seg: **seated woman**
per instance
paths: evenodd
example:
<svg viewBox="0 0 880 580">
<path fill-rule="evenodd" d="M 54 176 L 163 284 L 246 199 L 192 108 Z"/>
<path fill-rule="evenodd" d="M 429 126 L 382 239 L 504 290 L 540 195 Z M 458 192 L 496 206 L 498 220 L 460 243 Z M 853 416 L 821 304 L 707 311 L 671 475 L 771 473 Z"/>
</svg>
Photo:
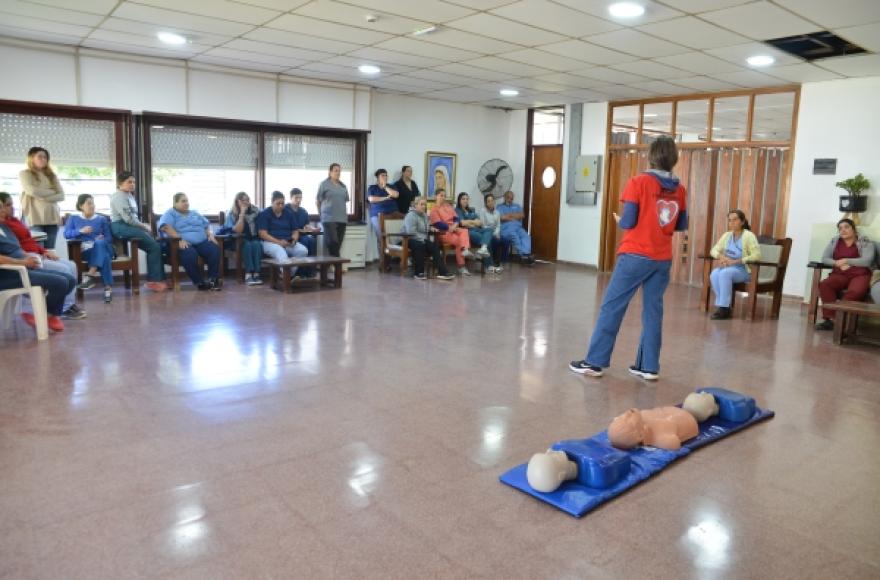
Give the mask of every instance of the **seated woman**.
<svg viewBox="0 0 880 580">
<path fill-rule="evenodd" d="M 226 217 L 224 226 L 230 229 L 242 238 L 242 258 L 246 274 L 245 283 L 249 285 L 262 285 L 261 272 L 262 246 L 258 233 L 256 222 L 260 211 L 251 204 L 248 194 L 244 192 L 239 192 L 234 199 L 233 205 Z"/>
<path fill-rule="evenodd" d="M 492 240 L 494 231 L 490 228 L 484 227 L 475 209 L 471 208 L 469 204 L 469 195 L 465 192 L 461 192 L 458 196 L 455 210 L 461 226 L 468 230 L 470 242 L 472 246 L 477 246 L 476 255 L 482 257 L 485 267 L 491 271 L 493 267 L 490 255 L 489 246 Z"/>
<path fill-rule="evenodd" d="M 865 236 L 859 235 L 853 221 L 845 218 L 837 223 L 838 233 L 825 248 L 822 258 L 823 265 L 833 266 L 831 274 L 819 283 L 819 294 L 824 305 L 836 301 L 842 292 L 841 300 L 854 301 L 863 300 L 868 293 L 871 279 L 870 268 L 875 260 L 875 245 Z M 832 330 L 834 314 L 831 310 L 823 308 L 822 314 L 823 320 L 815 327 L 819 330 Z"/>
<path fill-rule="evenodd" d="M 427 203 L 425 197 L 416 197 L 410 210 L 405 217 L 401 232 L 414 236 L 408 242 L 412 255 L 414 278 L 421 280 L 427 279 L 424 269 L 426 255 L 430 254 L 438 274 L 437 278 L 443 280 L 450 280 L 455 278 L 447 270 L 438 245 L 428 239 L 429 228 L 426 213 Z"/>
<path fill-rule="evenodd" d="M 712 271 L 710 277 L 710 282 L 716 297 L 715 304 L 717 308 L 710 318 L 714 320 L 722 320 L 731 318 L 731 304 L 734 284 L 748 282 L 751 274 L 747 263 L 760 261 L 761 257 L 760 248 L 756 236 L 750 231 L 750 227 L 744 213 L 740 209 L 729 211 L 727 218 L 729 231 L 723 234 L 719 240 L 711 250 L 710 255 L 718 261 L 719 266 Z"/>
<path fill-rule="evenodd" d="M 159 220 L 158 229 L 166 237 L 179 239 L 180 260 L 187 274 L 199 290 L 221 291 L 222 287 L 218 278 L 221 252 L 207 219 L 197 212 L 190 210 L 187 196 L 183 193 L 176 193 L 173 198 L 173 207 L 166 211 Z M 198 257 L 203 258 L 208 267 L 208 281 L 203 280 L 202 272 L 198 265 Z"/>
<path fill-rule="evenodd" d="M 72 215 L 66 221 L 64 232 L 65 238 L 69 240 L 80 240 L 82 244 L 82 256 L 89 265 L 89 269 L 85 274 L 85 278 L 78 288 L 85 290 L 93 288 L 96 284 L 96 280 L 100 277 L 104 284 L 103 301 L 109 304 L 112 300 L 112 285 L 113 281 L 112 266 L 113 251 L 110 224 L 106 217 L 95 214 L 95 205 L 93 197 L 88 194 L 82 194 L 77 198 L 76 208 L 81 212 L 82 216 Z"/>
<path fill-rule="evenodd" d="M 437 238 L 439 243 L 453 245 L 460 276 L 471 276 L 465 264 L 465 259 L 473 256 L 470 252 L 470 238 L 467 230 L 460 226 L 459 219 L 445 195 L 445 189 L 436 189 L 436 204 L 430 214 L 429 220 L 431 224 L 438 232 Z"/>
<path fill-rule="evenodd" d="M 46 293 L 46 303 L 48 314 L 48 327 L 55 332 L 64 331 L 64 324 L 61 318 L 65 296 L 76 288 L 76 278 L 64 272 L 46 270 L 42 268 L 42 261 L 39 256 L 25 253 L 13 231 L 6 222 L 10 212 L 6 204 L 0 203 L 0 265 L 16 265 L 25 266 L 30 283 L 42 287 Z M 0 268 L 0 290 L 22 288 L 20 272 Z M 34 316 L 30 313 L 22 313 L 23 320 L 31 326 L 35 326 Z"/>
<path fill-rule="evenodd" d="M 483 228 L 490 230 L 492 234 L 490 241 L 490 248 L 492 260 L 494 264 L 494 268 L 487 268 L 490 272 L 494 270 L 494 273 L 499 274 L 504 270 L 501 264 L 504 244 L 501 238 L 501 215 L 496 206 L 496 201 L 493 193 L 489 193 L 484 196 L 484 207 L 480 210 L 479 217 Z"/>
<path fill-rule="evenodd" d="M 375 173 L 376 183 L 370 186 L 367 193 L 367 198 L 370 205 L 370 219 L 377 241 L 381 237 L 380 226 L 380 215 L 385 214 L 389 214 L 398 212 L 397 198 L 399 194 L 392 186 L 388 184 L 388 175 L 386 169 L 378 169 Z"/>
</svg>

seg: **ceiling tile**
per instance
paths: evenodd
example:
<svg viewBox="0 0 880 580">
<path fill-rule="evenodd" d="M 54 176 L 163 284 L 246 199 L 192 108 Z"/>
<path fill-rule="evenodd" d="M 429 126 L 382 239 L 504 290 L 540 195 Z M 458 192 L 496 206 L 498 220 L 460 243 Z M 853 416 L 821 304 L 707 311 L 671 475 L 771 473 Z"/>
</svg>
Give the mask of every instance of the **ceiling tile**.
<svg viewBox="0 0 880 580">
<path fill-rule="evenodd" d="M 802 63 L 804 60 L 762 43 L 754 42 L 753 43 L 712 49 L 707 49 L 705 52 L 709 54 L 736 64 L 743 67 L 747 66 L 746 59 L 751 56 L 756 55 L 768 55 L 773 57 L 777 60 L 774 66 L 789 64 L 795 64 Z"/>
<path fill-rule="evenodd" d="M 647 91 L 651 93 L 655 96 L 676 95 L 685 94 L 691 92 L 691 89 L 662 81 L 655 80 L 629 84 L 628 86 L 638 89 Z"/>
<path fill-rule="evenodd" d="M 834 33 L 849 41 L 857 44 L 870 51 L 876 52 L 880 52 L 880 23 L 874 23 L 865 25 L 837 29 Z"/>
<path fill-rule="evenodd" d="M 554 71 L 544 68 L 492 56 L 469 60 L 463 63 L 464 64 L 500 72 L 505 73 L 509 76 L 517 77 L 522 76 L 535 76 L 543 74 L 547 74 Z"/>
<path fill-rule="evenodd" d="M 208 46 L 216 46 L 232 40 L 233 36 L 225 36 L 196 31 L 175 26 L 171 27 L 145 23 L 119 18 L 108 18 L 101 25 L 99 30 L 103 30 L 140 36 L 150 36 L 158 41 L 157 36 L 158 32 L 167 31 L 176 32 L 183 35 L 192 43 Z M 162 48 L 169 46 L 161 43 Z"/>
<path fill-rule="evenodd" d="M 827 70 L 813 64 L 806 63 L 791 65 L 774 67 L 771 74 L 776 77 L 786 80 L 793 83 L 801 83 L 831 80 L 841 78 L 839 74 Z"/>
<path fill-rule="evenodd" d="M 12 14 L 7 14 L 0 12 L 0 21 L 4 26 L 12 28 L 19 28 L 31 31 L 42 32 L 70 37 L 81 38 L 86 36 L 91 32 L 92 28 L 88 26 L 83 26 L 49 21 L 43 18 L 20 16 Z"/>
<path fill-rule="evenodd" d="M 159 41 L 157 37 L 116 31 L 98 29 L 94 31 L 87 37 L 91 40 L 122 45 L 128 45 L 132 47 L 149 47 L 155 50 L 161 50 L 164 54 L 179 58 L 187 58 L 212 48 L 212 46 L 195 42 L 177 46 L 168 45 Z"/>
<path fill-rule="evenodd" d="M 616 65 L 611 65 L 611 68 L 639 75 L 653 79 L 672 79 L 693 76 L 692 72 L 686 71 L 653 61 L 649 60 L 642 60 L 628 63 L 624 63 Z"/>
<path fill-rule="evenodd" d="M 343 39 L 347 42 L 363 44 L 374 44 L 388 39 L 392 36 L 385 33 L 333 23 L 293 14 L 284 14 L 267 25 L 271 28 L 294 32 L 335 40 Z"/>
<path fill-rule="evenodd" d="M 299 60 L 306 61 L 322 60 L 334 56 L 334 54 L 330 53 L 261 42 L 245 39 L 234 39 L 224 44 L 223 48 L 238 50 Z"/>
<path fill-rule="evenodd" d="M 825 59 L 813 61 L 815 65 L 842 75 L 853 77 L 880 75 L 880 55 L 874 54 L 867 54 Z"/>
<path fill-rule="evenodd" d="M 485 81 L 494 81 L 501 80 L 511 77 L 508 73 L 485 69 L 460 63 L 449 63 L 451 64 L 442 65 L 434 68 L 440 71 L 464 76 Z"/>
<path fill-rule="evenodd" d="M 448 100 L 457 100 L 465 102 L 470 102 L 488 99 L 497 98 L 499 93 L 467 87 L 461 87 L 426 93 L 424 96 L 431 98 L 438 98 Z"/>
<path fill-rule="evenodd" d="M 876 22 L 880 21 L 880 3 L 875 0 L 775 0 L 775 3 L 789 10 L 826 28 L 835 28 Z"/>
<path fill-rule="evenodd" d="M 451 4 L 471 8 L 475 10 L 489 10 L 515 2 L 517 0 L 445 0 Z"/>
<path fill-rule="evenodd" d="M 261 25 L 278 16 L 281 12 L 258 7 L 245 5 L 227 0 L 187 0 L 184 4 L 179 0 L 137 0 L 139 4 L 152 6 L 169 10 L 182 11 L 188 14 L 195 14 L 212 18 L 221 17 L 225 20 L 256 25 Z"/>
<path fill-rule="evenodd" d="M 357 44 L 325 38 L 321 38 L 300 33 L 261 27 L 245 34 L 244 38 L 252 40 L 320 51 L 338 54 L 342 54 L 362 47 L 364 44 Z"/>
<path fill-rule="evenodd" d="M 750 70 L 746 70 L 741 72 L 721 73 L 710 75 L 713 78 L 727 82 L 731 82 L 744 87 L 758 88 L 791 84 L 784 80 Z"/>
<path fill-rule="evenodd" d="M 253 5 L 285 12 L 295 9 L 307 3 L 312 0 L 235 0 L 243 4 Z"/>
<path fill-rule="evenodd" d="M 687 87 L 696 91 L 705 92 L 731 90 L 741 88 L 737 84 L 704 76 L 695 76 L 681 79 L 675 79 L 675 84 Z"/>
<path fill-rule="evenodd" d="M 470 16 L 448 23 L 449 27 L 479 35 L 483 35 L 509 42 L 513 42 L 527 46 L 533 46 L 566 40 L 564 36 L 508 20 L 490 14 L 482 13 Z"/>
<path fill-rule="evenodd" d="M 696 13 L 719 9 L 748 3 L 754 0 L 664 0 L 664 3 L 672 7 L 687 13 Z"/>
<path fill-rule="evenodd" d="M 602 102 L 609 99 L 609 95 L 606 94 L 599 91 L 583 90 L 575 90 L 573 91 L 566 91 L 561 94 L 577 99 L 582 102 Z"/>
<path fill-rule="evenodd" d="M 590 89 L 605 83 L 598 80 L 576 75 L 569 73 L 555 73 L 551 74 L 538 76 L 531 80 L 561 85 L 578 89 Z"/>
<path fill-rule="evenodd" d="M 373 75 L 364 75 L 358 71 L 358 67 L 363 64 L 375 64 L 380 67 L 381 73 L 377 76 L 385 76 L 411 71 L 414 67 L 398 64 L 381 62 L 363 57 L 358 57 L 342 55 L 323 60 L 322 63 L 345 68 L 353 74 L 368 79 L 377 77 Z"/>
<path fill-rule="evenodd" d="M 410 54 L 403 52 L 392 51 L 371 47 L 365 47 L 348 53 L 348 56 L 381 62 L 421 68 L 434 67 L 447 61 Z"/>
<path fill-rule="evenodd" d="M 432 69 L 421 69 L 408 72 L 406 76 L 444 83 L 451 85 L 460 85 L 473 83 L 474 79 L 457 74 L 450 73 Z"/>
<path fill-rule="evenodd" d="M 241 61 L 258 63 L 275 65 L 284 69 L 297 67 L 307 63 L 309 60 L 291 58 L 284 56 L 276 56 L 221 47 L 208 50 L 202 55 L 214 58 L 226 58 Z"/>
<path fill-rule="evenodd" d="M 434 90 L 445 89 L 460 86 L 465 83 L 460 82 L 452 83 L 426 79 L 415 77 L 408 74 L 403 75 L 402 74 L 388 76 L 383 79 L 389 82 L 416 88 L 423 92 L 427 90 Z"/>
<path fill-rule="evenodd" d="M 662 40 L 635 30 L 625 29 L 591 36 L 584 39 L 592 43 L 604 46 L 610 49 L 647 58 L 685 53 L 690 51 L 683 46 Z"/>
<path fill-rule="evenodd" d="M 481 57 L 480 53 L 431 43 L 413 38 L 403 37 L 396 37 L 375 45 L 376 48 L 401 52 L 409 54 L 448 61 L 455 61 L 466 60 Z"/>
<path fill-rule="evenodd" d="M 681 12 L 649 0 L 642 0 L 637 3 L 645 8 L 645 13 L 641 16 L 636 18 L 615 20 L 608 11 L 608 7 L 620 0 L 554 0 L 554 1 L 572 8 L 624 26 L 635 26 L 682 16 Z"/>
<path fill-rule="evenodd" d="M 408 0 L 404 2 L 397 0 L 344 0 L 349 4 L 392 14 L 398 14 L 402 16 L 429 21 L 433 23 L 442 23 L 467 16 L 475 12 L 467 7 L 458 6 L 439 0 Z"/>
<path fill-rule="evenodd" d="M 584 61 L 577 60 L 535 49 L 523 49 L 503 54 L 497 56 L 504 58 L 552 70 L 561 72 L 584 68 Z"/>
<path fill-rule="evenodd" d="M 247 24 L 239 23 L 202 16 L 181 13 L 124 1 L 113 13 L 115 17 L 123 18 L 165 26 L 171 29 L 182 28 L 221 35 L 236 36 L 243 34 L 251 30 L 254 26 Z"/>
<path fill-rule="evenodd" d="M 429 43 L 452 47 L 488 55 L 492 55 L 522 48 L 522 45 L 505 42 L 483 36 L 445 27 L 440 27 L 436 32 L 423 36 L 419 39 Z"/>
<path fill-rule="evenodd" d="M 650 92 L 644 90 L 622 85 L 608 85 L 601 89 L 602 93 L 614 99 L 631 99 L 648 97 L 652 96 Z"/>
<path fill-rule="evenodd" d="M 491 11 L 493 14 L 528 25 L 535 26 L 558 33 L 576 37 L 619 29 L 619 25 L 546 0 L 523 0 Z"/>
<path fill-rule="evenodd" d="M 75 5 L 76 10 L 96 14 L 106 15 L 111 13 L 118 4 L 118 0 L 76 0 Z M 67 9 L 72 8 L 71 4 L 71 0 L 40 0 L 39 3 L 43 5 Z"/>
<path fill-rule="evenodd" d="M 573 87 L 558 84 L 535 78 L 520 78 L 510 81 L 518 89 L 524 89 L 537 92 L 559 92 Z"/>
<path fill-rule="evenodd" d="M 296 68 L 298 70 L 320 72 L 340 78 L 357 79 L 358 81 L 366 79 L 354 67 L 322 62 L 316 62 L 314 63 L 309 63 Z M 382 71 L 385 76 L 395 73 L 388 71 Z"/>
<path fill-rule="evenodd" d="M 103 20 L 104 16 L 97 14 L 64 9 L 56 7 L 48 11 L 46 7 L 29 2 L 17 0 L 0 0 L 0 11 L 5 21 L 6 15 L 11 14 L 24 17 L 31 17 L 74 25 L 95 27 Z"/>
<path fill-rule="evenodd" d="M 765 40 L 815 32 L 821 29 L 819 26 L 801 18 L 782 8 L 767 1 L 763 0 L 752 3 L 700 14 L 701 18 L 712 22 L 727 29 L 757 40 Z"/>
<path fill-rule="evenodd" d="M 596 67 L 592 68 L 586 68 L 575 72 L 577 75 L 592 78 L 609 83 L 619 84 L 637 82 L 651 80 L 643 76 L 626 72 L 603 67 Z"/>
<path fill-rule="evenodd" d="M 67 45 L 75 45 L 81 43 L 83 36 L 73 36 L 55 32 L 47 32 L 36 30 L 31 30 L 15 26 L 6 26 L 0 23 L 0 36 L 4 36 L 23 39 L 53 43 Z"/>
<path fill-rule="evenodd" d="M 699 74 L 710 74 L 720 72 L 734 72 L 743 70 L 743 67 L 728 61 L 711 56 L 701 52 L 693 52 L 677 55 L 659 57 L 654 60 L 677 68 Z"/>
<path fill-rule="evenodd" d="M 632 61 L 640 59 L 639 57 L 622 53 L 579 40 L 568 40 L 562 42 L 544 45 L 537 47 L 541 50 L 584 61 L 585 62 L 600 65 L 606 65 Z"/>
<path fill-rule="evenodd" d="M 198 55 L 190 60 L 196 62 L 240 69 L 245 70 L 253 70 L 262 72 L 279 73 L 288 69 L 288 67 L 251 61 L 234 59 L 226 56 L 221 57 L 205 55 Z"/>
<path fill-rule="evenodd" d="M 379 12 L 355 7 L 332 0 L 315 0 L 293 11 L 297 14 L 340 24 L 362 28 L 367 30 L 383 32 L 394 34 L 407 34 L 430 25 L 425 21 L 406 18 L 392 14 Z M 378 19 L 374 22 L 367 22 L 366 17 L 370 13 Z"/>
<path fill-rule="evenodd" d="M 175 59 L 184 59 L 196 56 L 195 54 L 184 51 L 175 51 L 159 48 L 128 43 L 111 42 L 98 39 L 87 38 L 81 42 L 81 46 L 88 48 L 93 48 L 118 53 L 125 53 L 146 56 Z"/>
<path fill-rule="evenodd" d="M 396 83 L 389 80 L 381 79 L 375 79 L 371 80 L 365 80 L 360 82 L 363 84 L 396 92 L 396 93 L 405 94 L 423 92 L 424 89 L 422 89 L 408 85 Z"/>
<path fill-rule="evenodd" d="M 691 16 L 687 16 L 661 22 L 653 23 L 638 27 L 639 30 L 661 38 L 673 39 L 678 43 L 696 49 L 705 49 L 747 43 L 748 39 L 740 35 L 733 33 Z"/>
</svg>

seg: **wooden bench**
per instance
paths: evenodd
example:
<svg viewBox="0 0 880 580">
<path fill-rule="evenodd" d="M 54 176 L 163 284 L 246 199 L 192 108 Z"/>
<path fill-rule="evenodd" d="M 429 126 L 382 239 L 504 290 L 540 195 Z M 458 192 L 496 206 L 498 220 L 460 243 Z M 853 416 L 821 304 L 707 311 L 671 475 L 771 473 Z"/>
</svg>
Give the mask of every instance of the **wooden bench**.
<svg viewBox="0 0 880 580">
<path fill-rule="evenodd" d="M 840 345 L 848 338 L 855 342 L 865 342 L 880 345 L 880 342 L 857 335 L 858 318 L 862 316 L 869 317 L 880 317 L 880 305 L 863 302 L 849 301 L 838 301 L 823 305 L 826 308 L 835 312 L 835 316 L 833 336 L 833 344 Z"/>
<path fill-rule="evenodd" d="M 276 288 L 276 282 L 280 269 L 281 277 L 281 290 L 286 293 L 292 292 L 293 284 L 293 268 L 308 267 L 316 268 L 319 273 L 318 277 L 311 279 L 302 279 L 298 284 L 315 284 L 327 287 L 342 288 L 343 265 L 352 261 L 347 258 L 327 257 L 307 257 L 293 258 L 280 262 L 273 259 L 265 259 L 261 261 L 262 266 L 269 268 L 270 275 L 269 279 L 270 287 Z M 333 280 L 329 278 L 328 266 L 335 266 Z"/>
</svg>

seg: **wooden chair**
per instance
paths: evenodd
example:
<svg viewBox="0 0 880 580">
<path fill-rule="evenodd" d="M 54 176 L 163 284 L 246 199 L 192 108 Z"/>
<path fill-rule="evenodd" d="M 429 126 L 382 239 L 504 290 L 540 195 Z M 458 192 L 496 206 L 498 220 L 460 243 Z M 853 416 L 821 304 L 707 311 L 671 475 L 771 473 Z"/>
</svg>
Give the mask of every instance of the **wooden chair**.
<svg viewBox="0 0 880 580">
<path fill-rule="evenodd" d="M 380 272 L 390 271 L 391 258 L 396 257 L 400 259 L 400 276 L 406 276 L 408 269 L 408 262 L 410 257 L 409 240 L 414 235 L 402 233 L 405 214 L 397 212 L 379 215 L 380 231 Z"/>
<path fill-rule="evenodd" d="M 180 248 L 179 246 L 180 238 L 166 238 L 161 238 L 161 243 L 166 244 L 167 251 L 165 252 L 164 259 L 165 264 L 170 265 L 170 275 L 172 288 L 178 292 L 180 288 L 180 274 L 182 267 L 179 256 Z M 219 265 L 218 280 L 222 283 L 225 274 L 223 254 L 223 246 L 226 236 L 214 235 L 221 250 L 221 257 Z M 200 255 L 197 261 L 200 269 L 206 270 L 204 261 Z"/>
<path fill-rule="evenodd" d="M 139 244 L 138 239 L 127 239 L 113 238 L 114 256 L 111 265 L 113 271 L 122 271 L 124 287 L 129 290 L 135 295 L 140 295 Z M 76 264 L 77 270 L 77 284 L 81 283 L 83 275 L 90 268 L 82 256 L 82 240 L 67 240 L 67 246 L 68 258 Z M 84 296 L 84 290 L 77 289 L 77 299 L 82 300 Z M 65 220 L 70 216 L 65 216 Z M 109 221 L 109 216 L 105 216 Z"/>
<path fill-rule="evenodd" d="M 748 264 L 751 270 L 750 282 L 734 284 L 730 308 L 734 309 L 734 300 L 737 292 L 744 292 L 748 294 L 748 302 L 746 308 L 746 318 L 754 321 L 758 294 L 771 294 L 773 299 L 770 319 L 778 319 L 781 305 L 783 283 L 791 249 L 792 238 L 777 239 L 770 237 L 758 236 L 762 257 L 761 261 Z M 700 305 L 701 311 L 708 311 L 710 307 L 710 299 L 711 291 L 710 276 L 714 259 L 709 255 L 698 256 L 704 260 L 703 275 L 703 285 Z"/>
<path fill-rule="evenodd" d="M 834 267 L 826 265 L 821 262 L 816 261 L 807 263 L 807 267 L 813 270 L 811 285 L 810 297 L 808 305 L 808 323 L 812 324 L 816 322 L 818 316 L 819 300 L 819 284 L 823 278 L 823 271 L 831 271 Z M 875 254 L 876 260 L 875 265 L 877 269 L 880 269 L 880 242 L 875 242 Z M 864 301 L 870 303 L 872 302 L 870 290 Z"/>
</svg>

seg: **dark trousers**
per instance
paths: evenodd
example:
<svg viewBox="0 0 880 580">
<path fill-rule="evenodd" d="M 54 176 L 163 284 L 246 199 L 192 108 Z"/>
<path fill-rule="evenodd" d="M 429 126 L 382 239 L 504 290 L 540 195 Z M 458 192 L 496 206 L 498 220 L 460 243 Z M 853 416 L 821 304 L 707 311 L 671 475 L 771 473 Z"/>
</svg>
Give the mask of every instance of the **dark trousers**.
<svg viewBox="0 0 880 580">
<path fill-rule="evenodd" d="M 44 247 L 50 250 L 54 250 L 59 229 L 59 225 L 36 225 L 31 227 L 32 230 L 44 232 L 47 236 L 44 242 Z"/>
<path fill-rule="evenodd" d="M 298 241 L 306 247 L 308 251 L 308 256 L 316 256 L 317 248 L 317 244 L 316 237 L 312 235 L 306 234 L 300 234 Z"/>
<path fill-rule="evenodd" d="M 152 282 L 158 282 L 163 281 L 165 276 L 162 258 L 162 246 L 153 238 L 151 234 L 142 228 L 130 225 L 120 221 L 115 221 L 111 223 L 111 230 L 113 238 L 128 239 L 137 239 L 139 243 L 139 248 L 146 253 L 148 273 L 148 279 Z"/>
<path fill-rule="evenodd" d="M 200 255 L 208 266 L 208 277 L 215 280 L 219 274 L 220 249 L 218 245 L 208 240 L 206 240 L 198 244 L 191 244 L 188 248 L 179 250 L 179 256 L 181 264 L 194 284 L 198 284 L 202 282 L 202 271 L 198 264 L 198 259 Z"/>
<path fill-rule="evenodd" d="M 325 244 L 329 254 L 334 257 L 340 257 L 340 249 L 344 239 L 347 223 L 341 222 L 323 222 Z"/>
<path fill-rule="evenodd" d="M 493 236 L 489 246 L 491 256 L 495 266 L 500 266 L 506 259 L 509 252 L 510 244 L 500 238 L 497 238 Z"/>
<path fill-rule="evenodd" d="M 846 271 L 841 271 L 835 268 L 830 275 L 819 284 L 819 293 L 823 304 L 828 304 L 836 301 L 840 292 L 844 292 L 840 299 L 850 301 L 862 301 L 869 292 L 871 275 L 869 271 L 865 274 L 866 268 L 851 268 Z M 835 319 L 835 311 L 823 308 L 822 316 L 826 319 Z"/>
<path fill-rule="evenodd" d="M 409 242 L 409 247 L 412 253 L 414 275 L 424 274 L 425 260 L 429 253 L 439 274 L 444 275 L 448 273 L 445 263 L 441 255 L 439 247 L 433 241 L 423 241 L 412 239 Z"/>
<path fill-rule="evenodd" d="M 39 286 L 47 293 L 46 302 L 48 314 L 58 316 L 62 314 L 65 296 L 76 287 L 76 279 L 68 274 L 56 271 L 50 271 L 42 269 L 28 269 L 27 273 L 32 286 Z M 17 271 L 5 270 L 0 270 L 0 290 L 13 289 L 22 287 L 21 277 Z"/>
</svg>

